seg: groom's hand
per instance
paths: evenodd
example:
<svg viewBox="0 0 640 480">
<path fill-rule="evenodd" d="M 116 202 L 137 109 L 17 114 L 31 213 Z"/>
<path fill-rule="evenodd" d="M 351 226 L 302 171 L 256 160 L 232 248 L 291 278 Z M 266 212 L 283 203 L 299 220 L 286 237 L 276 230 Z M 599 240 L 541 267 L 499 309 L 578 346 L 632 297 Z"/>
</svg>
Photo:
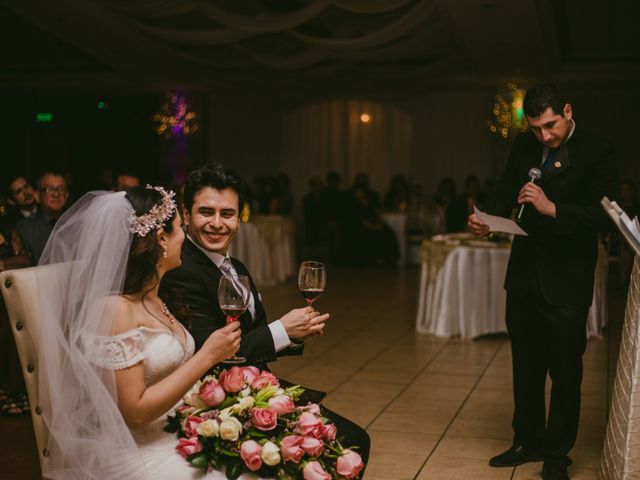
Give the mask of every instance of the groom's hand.
<svg viewBox="0 0 640 480">
<path fill-rule="evenodd" d="M 322 315 L 311 307 L 303 307 L 305 308 L 294 309 L 283 316 L 280 320 L 290 339 L 295 339 L 302 340 L 312 336 L 317 335 L 322 333 L 327 319 L 329 318 L 329 314 Z"/>
</svg>

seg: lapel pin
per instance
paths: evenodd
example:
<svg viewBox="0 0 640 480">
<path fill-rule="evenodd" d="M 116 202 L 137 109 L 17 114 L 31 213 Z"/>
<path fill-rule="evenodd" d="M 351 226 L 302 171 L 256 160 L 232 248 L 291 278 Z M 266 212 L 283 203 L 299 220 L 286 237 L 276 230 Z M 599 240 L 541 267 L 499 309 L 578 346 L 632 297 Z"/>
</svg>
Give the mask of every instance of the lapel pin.
<svg viewBox="0 0 640 480">
<path fill-rule="evenodd" d="M 560 161 L 556 161 L 554 164 L 555 168 L 559 168 L 561 167 L 561 163 Z"/>
</svg>

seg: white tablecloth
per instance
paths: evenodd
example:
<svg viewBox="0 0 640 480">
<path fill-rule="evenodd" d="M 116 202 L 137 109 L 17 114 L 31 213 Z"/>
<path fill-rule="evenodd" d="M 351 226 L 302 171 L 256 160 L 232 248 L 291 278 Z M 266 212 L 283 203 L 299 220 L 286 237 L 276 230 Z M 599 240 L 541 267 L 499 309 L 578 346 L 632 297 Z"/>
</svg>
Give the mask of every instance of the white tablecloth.
<svg viewBox="0 0 640 480">
<path fill-rule="evenodd" d="M 254 216 L 250 222 L 241 224 L 236 238 L 230 247 L 230 255 L 239 259 L 247 266 L 256 284 L 270 286 L 284 282 L 295 275 L 296 264 L 295 253 L 295 231 L 293 222 L 291 218 L 274 215 Z"/>
<path fill-rule="evenodd" d="M 474 338 L 483 334 L 506 332 L 505 314 L 506 294 L 503 286 L 510 250 L 506 248 L 474 247 L 463 246 L 453 249 L 446 259 L 434 281 L 430 279 L 429 266 L 425 258 L 422 264 L 416 330 L 421 333 L 428 333 L 445 337 L 458 335 L 464 338 Z M 598 263 L 593 303 L 589 313 L 586 335 L 600 337 L 607 320 L 606 279 L 606 260 L 601 256 Z"/>
<path fill-rule="evenodd" d="M 406 264 L 406 250 L 407 246 L 406 231 L 406 213 L 390 212 L 385 212 L 383 215 L 383 220 L 391 229 L 394 233 L 398 242 L 399 254 L 398 264 L 402 266 Z"/>
</svg>

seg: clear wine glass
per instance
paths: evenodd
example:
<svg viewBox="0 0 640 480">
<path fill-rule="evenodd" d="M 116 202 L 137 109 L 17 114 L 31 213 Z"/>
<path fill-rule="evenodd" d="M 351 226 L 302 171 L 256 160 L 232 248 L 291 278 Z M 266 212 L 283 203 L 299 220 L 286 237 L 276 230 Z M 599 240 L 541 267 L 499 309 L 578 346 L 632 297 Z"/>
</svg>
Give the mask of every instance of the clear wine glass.
<svg viewBox="0 0 640 480">
<path fill-rule="evenodd" d="M 326 268 L 323 263 L 315 261 L 305 261 L 301 263 L 298 276 L 298 284 L 300 292 L 305 299 L 308 306 L 312 306 L 313 303 L 324 291 L 326 283 Z"/>
<path fill-rule="evenodd" d="M 220 307 L 227 317 L 227 323 L 234 321 L 238 321 L 240 316 L 247 310 L 249 303 L 251 291 L 248 277 L 243 275 L 223 275 L 220 280 L 218 291 L 218 299 Z M 246 358 L 234 355 L 223 362 L 225 363 L 232 364 L 246 363 Z"/>
</svg>

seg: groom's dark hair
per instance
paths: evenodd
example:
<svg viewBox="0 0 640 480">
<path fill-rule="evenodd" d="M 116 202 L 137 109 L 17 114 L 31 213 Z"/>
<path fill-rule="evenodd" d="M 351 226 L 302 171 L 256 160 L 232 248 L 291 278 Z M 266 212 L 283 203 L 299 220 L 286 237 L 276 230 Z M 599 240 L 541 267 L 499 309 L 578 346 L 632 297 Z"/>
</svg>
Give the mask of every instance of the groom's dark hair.
<svg viewBox="0 0 640 480">
<path fill-rule="evenodd" d="M 204 188 L 209 187 L 219 190 L 230 188 L 238 194 L 238 217 L 241 213 L 244 205 L 244 185 L 242 180 L 237 173 L 224 167 L 220 164 L 207 164 L 189 173 L 186 180 L 184 191 L 184 206 L 187 211 L 191 212 L 195 195 Z"/>
</svg>

